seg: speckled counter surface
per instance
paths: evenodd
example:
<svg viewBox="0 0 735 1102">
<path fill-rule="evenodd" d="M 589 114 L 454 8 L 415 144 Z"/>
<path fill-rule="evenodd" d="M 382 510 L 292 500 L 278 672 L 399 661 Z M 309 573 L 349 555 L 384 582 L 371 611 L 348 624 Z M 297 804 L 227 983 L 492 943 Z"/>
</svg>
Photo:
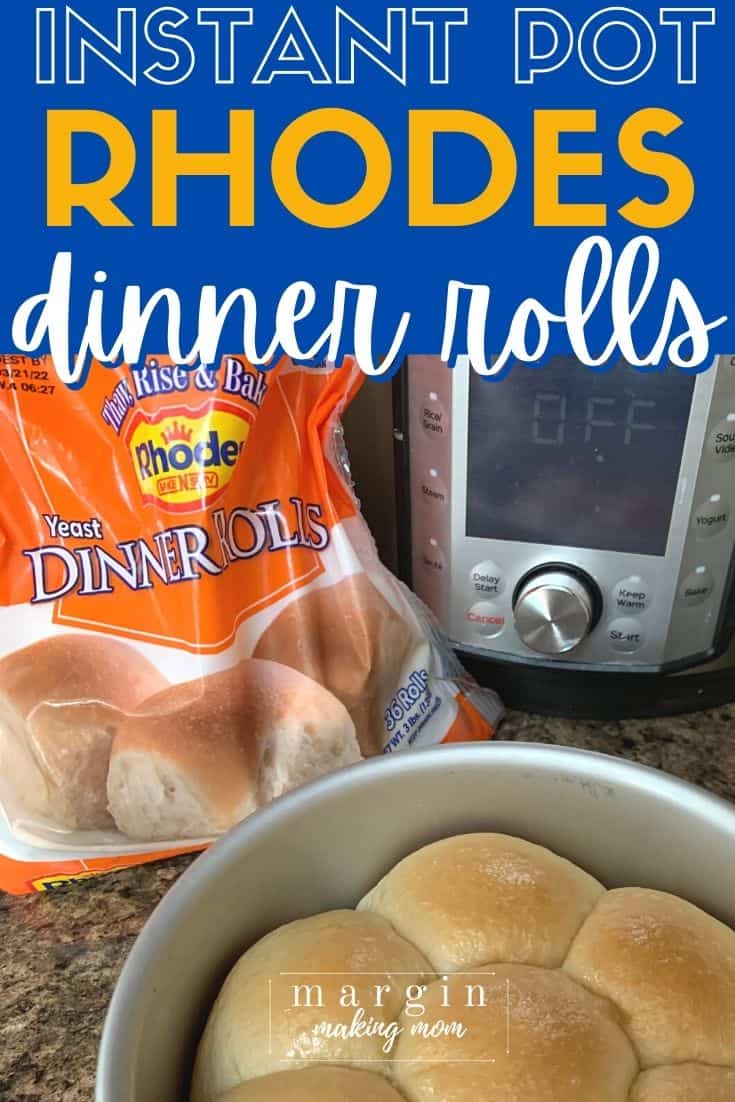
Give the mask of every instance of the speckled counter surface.
<svg viewBox="0 0 735 1102">
<path fill-rule="evenodd" d="M 118 973 L 135 938 L 150 913 L 191 859 L 181 858 L 164 864 L 142 867 L 77 886 L 59 894 L 21 898 L 0 897 L 0 1101 L 5 1102 L 91 1102 L 94 1096 L 95 1061 L 104 1015 Z M 702 715 L 673 719 L 605 724 L 544 719 L 511 713 L 500 735 L 504 740 L 558 743 L 620 755 L 667 771 L 701 785 L 735 802 L 735 706 Z"/>
</svg>

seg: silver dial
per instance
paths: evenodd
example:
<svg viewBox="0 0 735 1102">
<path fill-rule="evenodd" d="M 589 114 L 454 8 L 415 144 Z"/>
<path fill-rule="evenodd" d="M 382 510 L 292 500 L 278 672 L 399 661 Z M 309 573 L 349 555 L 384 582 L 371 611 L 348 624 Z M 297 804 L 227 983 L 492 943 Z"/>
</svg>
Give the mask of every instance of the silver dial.
<svg viewBox="0 0 735 1102">
<path fill-rule="evenodd" d="M 588 636 L 594 625 L 594 610 L 593 597 L 589 587 L 583 580 L 574 574 L 558 569 L 537 574 L 523 585 L 516 599 L 514 611 L 517 632 L 522 641 L 531 649 L 539 653 L 551 656 L 565 654 L 575 649 Z"/>
</svg>

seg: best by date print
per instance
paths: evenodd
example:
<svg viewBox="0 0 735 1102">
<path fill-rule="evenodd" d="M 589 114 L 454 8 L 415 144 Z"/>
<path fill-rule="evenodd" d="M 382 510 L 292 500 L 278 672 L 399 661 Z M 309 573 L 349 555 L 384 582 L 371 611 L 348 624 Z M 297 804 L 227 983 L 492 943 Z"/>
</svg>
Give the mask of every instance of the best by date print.
<svg viewBox="0 0 735 1102">
<path fill-rule="evenodd" d="M 43 360 L 39 358 L 28 359 L 17 355 L 1 355 L 0 360 L 0 391 L 19 392 L 52 395 L 56 389 L 56 385 L 49 381 L 50 372 L 43 365 Z"/>
</svg>

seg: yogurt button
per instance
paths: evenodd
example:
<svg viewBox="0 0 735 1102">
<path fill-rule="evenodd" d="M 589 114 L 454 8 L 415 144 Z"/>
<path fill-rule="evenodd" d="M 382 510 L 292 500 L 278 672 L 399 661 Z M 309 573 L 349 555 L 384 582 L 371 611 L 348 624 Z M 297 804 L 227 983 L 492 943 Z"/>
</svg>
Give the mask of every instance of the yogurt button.
<svg viewBox="0 0 735 1102">
<path fill-rule="evenodd" d="M 695 513 L 693 520 L 693 527 L 699 539 L 707 539 L 715 537 L 725 530 L 729 522 L 731 514 L 730 505 L 717 493 L 698 508 Z"/>
<path fill-rule="evenodd" d="M 645 580 L 639 576 L 633 576 L 624 579 L 615 586 L 612 593 L 613 602 L 618 612 L 623 616 L 638 615 L 644 612 L 649 608 L 652 598 L 651 588 Z"/>
<path fill-rule="evenodd" d="M 695 607 L 705 603 L 711 596 L 714 590 L 714 579 L 707 566 L 700 566 L 693 571 L 682 583 L 679 590 L 679 602 L 687 606 Z"/>
</svg>

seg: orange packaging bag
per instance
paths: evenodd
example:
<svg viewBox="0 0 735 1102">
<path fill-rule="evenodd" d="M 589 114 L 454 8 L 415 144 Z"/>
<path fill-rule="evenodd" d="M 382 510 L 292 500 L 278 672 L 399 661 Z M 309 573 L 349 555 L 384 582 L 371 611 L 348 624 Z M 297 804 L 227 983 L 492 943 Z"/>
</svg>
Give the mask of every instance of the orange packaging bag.
<svg viewBox="0 0 735 1102">
<path fill-rule="evenodd" d="M 496 696 L 478 689 L 462 671 L 422 605 L 382 566 L 352 490 L 338 435 L 340 415 L 363 379 L 351 359 L 339 368 L 300 366 L 285 358 L 267 372 L 252 368 L 242 357 L 225 357 L 218 368 L 186 368 L 152 356 L 139 368 L 94 366 L 84 387 L 73 391 L 59 381 L 49 358 L 0 357 L 0 453 L 4 488 L 0 541 L 0 889 L 18 893 L 47 889 L 106 870 L 200 848 L 259 807 L 303 782 L 366 757 L 445 742 L 489 738 L 502 712 Z"/>
</svg>

